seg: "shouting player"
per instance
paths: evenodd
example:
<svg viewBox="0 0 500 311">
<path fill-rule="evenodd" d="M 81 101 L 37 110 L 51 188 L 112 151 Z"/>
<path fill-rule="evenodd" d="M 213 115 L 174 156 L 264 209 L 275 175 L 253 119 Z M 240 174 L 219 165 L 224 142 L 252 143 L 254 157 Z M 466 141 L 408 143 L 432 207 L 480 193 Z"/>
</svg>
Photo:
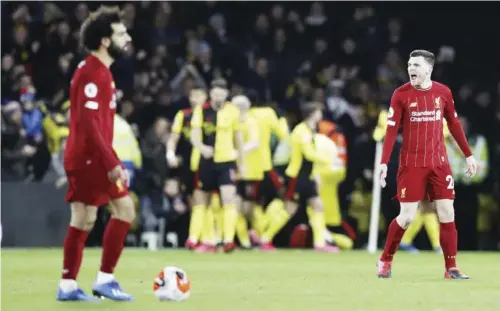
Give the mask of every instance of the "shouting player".
<svg viewBox="0 0 500 311">
<path fill-rule="evenodd" d="M 416 215 L 419 202 L 427 199 L 434 200 L 440 224 L 440 240 L 445 262 L 445 279 L 469 279 L 469 277 L 461 273 L 456 266 L 457 244 L 457 233 L 455 225 L 453 201 L 455 196 L 453 179 L 445 147 L 443 133 L 443 116 L 446 120 L 450 131 L 466 158 L 468 166 L 467 175 L 471 176 L 475 174 L 477 166 L 469 146 L 462 127 L 458 120 L 451 91 L 446 85 L 430 80 L 435 58 L 432 53 L 424 50 L 416 50 L 411 52 L 408 64 L 408 73 L 411 81 L 396 89 L 392 97 L 387 121 L 388 127 L 384 141 L 380 176 L 382 188 L 386 185 L 387 166 L 400 126 L 403 130 L 403 140 L 400 155 L 400 164 L 397 176 L 397 197 L 401 205 L 400 213 L 391 223 L 388 229 L 387 240 L 381 257 L 378 263 L 378 278 L 390 278 L 393 257 L 398 248 L 404 232 Z"/>
<path fill-rule="evenodd" d="M 116 57 L 125 51 L 132 39 L 121 21 L 118 8 L 101 7 L 97 12 L 91 14 L 82 25 L 80 36 L 83 45 L 91 54 L 79 65 L 71 80 L 69 135 L 64 156 L 64 166 L 68 179 L 69 188 L 65 199 L 71 204 L 71 216 L 70 225 L 64 243 L 64 252 L 63 271 L 57 295 L 57 301 L 94 301 L 93 297 L 86 295 L 78 286 L 76 280 L 81 265 L 85 241 L 96 220 L 97 208 L 110 203 L 111 217 L 103 236 L 103 252 L 100 270 L 93 288 L 94 295 L 114 300 L 133 300 L 133 297 L 123 291 L 112 274 L 122 253 L 125 237 L 135 216 L 134 204 L 128 193 L 128 177 L 112 147 L 114 114 L 116 109 L 115 85 L 109 68 Z"/>
<path fill-rule="evenodd" d="M 212 82 L 212 87 L 210 91 L 210 106 L 206 109 L 199 105 L 194 109 L 191 123 L 191 141 L 194 147 L 200 151 L 201 155 L 198 174 L 197 187 L 200 191 L 195 191 L 193 199 L 197 202 L 203 202 L 203 205 L 193 206 L 193 210 L 203 210 L 208 204 L 208 195 L 215 190 L 220 192 L 224 213 L 223 221 L 224 251 L 229 253 L 235 249 L 234 239 L 238 214 L 237 205 L 237 195 L 235 182 L 237 165 L 236 161 L 239 156 L 239 163 L 243 163 L 242 154 L 243 139 L 239 129 L 239 113 L 238 109 L 226 101 L 228 95 L 227 82 L 223 79 L 217 79 Z M 240 175 L 243 175 L 243 166 L 239 165 Z"/>
</svg>

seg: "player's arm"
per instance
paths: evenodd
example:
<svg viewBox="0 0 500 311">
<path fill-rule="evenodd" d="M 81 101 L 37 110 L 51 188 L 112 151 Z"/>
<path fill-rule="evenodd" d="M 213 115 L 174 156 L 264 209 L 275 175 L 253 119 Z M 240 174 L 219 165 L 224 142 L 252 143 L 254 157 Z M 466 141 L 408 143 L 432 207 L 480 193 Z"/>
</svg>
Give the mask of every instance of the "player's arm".
<svg viewBox="0 0 500 311">
<path fill-rule="evenodd" d="M 244 139 L 240 129 L 239 122 L 239 112 L 235 112 L 235 117 L 234 115 L 232 127 L 233 127 L 235 141 L 237 154 L 238 154 L 238 159 L 239 163 L 244 163 Z M 244 168 L 239 168 L 242 169 Z"/>
<path fill-rule="evenodd" d="M 455 140 L 462 151 L 466 158 L 472 157 L 472 152 L 469 145 L 462 126 L 459 121 L 458 116 L 455 109 L 454 102 L 451 90 L 447 89 L 446 99 L 446 103 L 444 107 L 444 118 L 446 119 L 449 131 L 452 136 Z"/>
<path fill-rule="evenodd" d="M 254 119 L 249 119 L 249 137 L 248 141 L 244 144 L 243 149 L 243 153 L 247 153 L 254 150 L 258 148 L 260 144 L 259 141 L 259 134 L 257 125 Z"/>
<path fill-rule="evenodd" d="M 91 79 L 83 79 L 82 83 L 83 87 L 79 88 L 79 102 L 84 104 L 80 109 L 80 123 L 84 130 L 86 138 L 88 139 L 100 155 L 101 160 L 107 172 L 108 172 L 121 164 L 114 152 L 111 144 L 106 143 L 99 125 L 99 111 L 100 107 L 105 107 L 105 105 L 109 105 L 109 103 L 103 101 L 102 94 L 102 89 L 100 92 L 98 88 L 104 88 L 105 82 L 99 79 L 89 80 Z"/>
<path fill-rule="evenodd" d="M 198 106 L 194 109 L 191 121 L 191 135 L 190 140 L 192 145 L 200 151 L 204 158 L 211 158 L 213 155 L 213 148 L 202 143 L 202 137 L 203 115 L 202 106 Z"/>
<path fill-rule="evenodd" d="M 270 121 L 272 133 L 273 133 L 281 140 L 285 140 L 288 136 L 289 131 L 288 129 L 288 125 L 285 118 L 279 118 L 274 110 L 272 110 L 271 119 Z"/>
<path fill-rule="evenodd" d="M 387 128 L 385 137 L 383 143 L 383 149 L 381 163 L 386 164 L 388 163 L 398 134 L 398 131 L 402 117 L 402 112 L 403 110 L 398 91 L 396 90 L 391 97 L 391 101 L 390 106 L 387 117 Z"/>
<path fill-rule="evenodd" d="M 183 125 L 184 116 L 184 112 L 185 111 L 181 110 L 176 113 L 170 134 L 167 141 L 166 152 L 166 158 L 170 165 L 174 165 L 177 159 L 175 153 L 177 146 L 181 133 Z"/>
<path fill-rule="evenodd" d="M 305 159 L 311 162 L 322 164 L 329 164 L 332 162 L 329 158 L 318 153 L 314 147 L 313 142 L 313 135 L 304 131 L 297 132 L 297 138 L 292 140 L 292 144 L 299 144 L 298 148 L 299 147 Z"/>
</svg>

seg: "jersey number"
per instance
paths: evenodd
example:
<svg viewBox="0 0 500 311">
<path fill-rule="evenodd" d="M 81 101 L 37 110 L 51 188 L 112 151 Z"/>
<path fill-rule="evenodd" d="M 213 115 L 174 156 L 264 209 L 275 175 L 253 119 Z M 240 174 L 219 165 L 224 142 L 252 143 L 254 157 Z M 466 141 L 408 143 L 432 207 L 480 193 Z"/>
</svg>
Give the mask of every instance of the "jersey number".
<svg viewBox="0 0 500 311">
<path fill-rule="evenodd" d="M 454 189 L 454 180 L 452 176 L 451 175 L 447 175 L 446 178 L 445 178 L 448 183 L 447 189 Z"/>
</svg>

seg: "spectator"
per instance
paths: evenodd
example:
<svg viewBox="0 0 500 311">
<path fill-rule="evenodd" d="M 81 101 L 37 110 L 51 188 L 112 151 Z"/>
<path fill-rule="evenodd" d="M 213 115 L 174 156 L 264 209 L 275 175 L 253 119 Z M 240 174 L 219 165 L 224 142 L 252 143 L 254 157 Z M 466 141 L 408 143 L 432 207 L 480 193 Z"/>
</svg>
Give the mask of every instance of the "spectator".
<svg viewBox="0 0 500 311">
<path fill-rule="evenodd" d="M 148 192 L 157 192 L 162 190 L 163 183 L 167 176 L 168 172 L 168 168 L 165 157 L 166 151 L 166 143 L 168 135 L 168 130 L 169 122 L 164 118 L 158 118 L 146 134 L 141 143 L 141 149 L 143 157 L 143 176 L 144 180 L 147 185 Z"/>
<path fill-rule="evenodd" d="M 37 149 L 34 147 L 28 144 L 26 137 L 27 133 L 23 126 L 23 118 L 21 105 L 17 102 L 10 102 L 3 107 L 2 108 L 2 181 L 21 181 L 25 179 L 29 176 L 29 170 L 27 166 L 27 162 L 35 153 Z"/>
<path fill-rule="evenodd" d="M 42 120 L 43 116 L 41 111 L 37 106 L 36 108 L 34 90 L 32 89 L 21 95 L 21 102 L 23 105 L 23 126 L 26 131 L 26 139 L 33 144 L 39 144 L 42 140 Z"/>
</svg>

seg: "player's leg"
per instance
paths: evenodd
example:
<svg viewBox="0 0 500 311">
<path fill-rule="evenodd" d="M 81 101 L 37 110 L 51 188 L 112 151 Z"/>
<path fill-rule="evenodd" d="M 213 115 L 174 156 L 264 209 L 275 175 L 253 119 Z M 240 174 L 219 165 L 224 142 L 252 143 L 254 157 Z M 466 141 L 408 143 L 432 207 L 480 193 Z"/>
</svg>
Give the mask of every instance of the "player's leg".
<svg viewBox="0 0 500 311">
<path fill-rule="evenodd" d="M 445 264 L 445 278 L 450 279 L 471 279 L 466 275 L 462 274 L 458 269 L 456 263 L 458 237 L 454 219 L 454 214 L 453 199 L 438 199 L 436 202 L 436 207 L 438 216 L 440 223 L 440 242 L 443 253 Z"/>
<path fill-rule="evenodd" d="M 271 251 L 275 249 L 272 242 L 276 234 L 287 224 L 289 220 L 297 211 L 299 204 L 300 197 L 303 191 L 302 184 L 298 182 L 297 178 L 287 178 L 285 180 L 285 186 L 286 192 L 284 196 L 284 201 L 279 198 L 275 198 L 266 208 L 266 216 L 268 225 L 261 237 L 261 249 L 265 251 Z"/>
<path fill-rule="evenodd" d="M 195 249 L 195 253 L 215 253 L 217 249 L 216 248 L 217 242 L 216 244 L 215 223 L 214 210 L 213 205 L 213 199 L 209 206 L 206 210 L 204 216 L 204 220 L 203 229 L 201 235 L 201 243 Z"/>
<path fill-rule="evenodd" d="M 443 165 L 432 170 L 430 178 L 431 191 L 430 195 L 431 199 L 435 201 L 437 214 L 440 224 L 440 242 L 443 253 L 445 264 L 445 278 L 454 279 L 469 279 L 469 277 L 459 272 L 456 265 L 457 248 L 458 238 L 455 223 L 455 215 L 453 203 L 455 197 L 454 182 L 449 165 Z"/>
<path fill-rule="evenodd" d="M 249 215 L 251 211 L 252 206 L 252 202 L 248 200 L 247 196 L 242 196 L 238 188 L 237 202 L 238 216 L 236 227 L 236 235 L 239 241 L 241 248 L 246 249 L 251 249 L 252 244 L 250 238 L 248 230 L 249 230 L 248 225 L 248 221 Z M 252 184 L 248 183 L 250 185 Z"/>
<path fill-rule="evenodd" d="M 307 201 L 308 205 L 311 205 L 312 211 L 309 221 L 312 229 L 313 237 L 313 246 L 316 251 L 323 252 L 337 252 L 340 250 L 335 246 L 326 244 L 325 235 L 326 228 L 325 217 L 324 211 L 323 204 L 316 190 L 315 182 L 313 186 L 312 184 L 308 196 L 310 197 Z"/>
<path fill-rule="evenodd" d="M 426 231 L 432 248 L 434 250 L 437 252 L 442 252 L 440 245 L 439 230 L 439 226 L 440 228 L 438 217 L 436 211 L 436 206 L 435 202 L 432 202 L 428 200 L 421 202 L 421 210 L 423 222 Z"/>
<path fill-rule="evenodd" d="M 70 202 L 71 210 L 71 218 L 66 237 L 64 241 L 63 262 L 63 271 L 57 295 L 57 299 L 61 301 L 72 301 L 76 300 L 95 301 L 93 297 L 86 295 L 78 286 L 76 281 L 83 257 L 83 252 L 86 240 L 89 232 L 93 227 L 96 219 L 97 211 L 97 207 L 107 203 L 108 202 L 107 193 L 101 189 L 106 189 L 106 183 L 101 183 L 92 175 L 82 172 L 75 172 L 68 175 L 68 191 L 66 195 L 66 201 Z"/>
<path fill-rule="evenodd" d="M 413 253 L 416 253 L 420 251 L 412 244 L 414 240 L 422 228 L 424 224 L 424 219 L 422 210 L 424 205 L 426 201 L 421 201 L 418 208 L 417 212 L 413 221 L 408 227 L 405 232 L 401 241 L 399 249 Z"/>
<path fill-rule="evenodd" d="M 194 250 L 198 245 L 204 226 L 205 213 L 208 206 L 209 191 L 212 185 L 211 184 L 212 162 L 204 159 L 200 161 L 198 172 L 195 173 L 193 183 L 194 188 L 193 193 L 192 205 L 189 228 L 188 238 L 185 245 L 189 249 Z"/>
<path fill-rule="evenodd" d="M 124 246 L 124 242 L 132 223 L 136 216 L 135 206 L 133 201 L 125 187 L 118 182 L 117 185 L 112 184 L 108 193 L 111 198 L 109 208 L 110 206 L 111 217 L 106 227 L 103 237 L 103 249 L 100 269 L 98 273 L 96 281 L 93 287 L 93 292 L 96 297 L 104 297 L 112 300 L 123 301 L 131 301 L 135 299 L 123 290 L 116 280 L 113 273 L 121 256 Z"/>
<path fill-rule="evenodd" d="M 76 280 L 81 266 L 85 244 L 89 231 L 93 228 L 97 214 L 97 206 L 87 206 L 81 202 L 73 202 L 71 205 L 71 218 L 70 222 L 63 246 L 63 268 L 62 277 L 59 283 L 59 288 L 57 296 L 57 300 L 64 301 L 80 300 L 89 301 L 94 301 L 93 297 L 87 295 L 79 288 Z"/>
<path fill-rule="evenodd" d="M 396 196 L 400 203 L 400 213 L 390 224 L 387 232 L 387 236 L 385 246 L 377 266 L 379 278 L 386 278 L 391 277 L 391 270 L 393 257 L 398 249 L 402 238 L 407 228 L 413 221 L 416 215 L 418 207 L 418 202 L 424 199 L 426 194 L 428 170 L 425 168 L 416 168 L 404 167 L 398 172 L 397 181 L 398 192 Z"/>
<path fill-rule="evenodd" d="M 224 251 L 227 253 L 232 252 L 236 246 L 234 242 L 238 217 L 237 199 L 236 176 L 236 166 L 234 162 L 217 164 L 218 182 L 224 215 L 223 222 Z"/>
<path fill-rule="evenodd" d="M 251 225 L 251 229 L 249 231 L 249 235 L 252 245 L 260 245 L 260 238 L 264 231 L 267 226 L 267 222 L 265 216 L 263 205 L 262 205 L 265 200 L 263 193 L 261 190 L 263 185 L 263 179 L 259 180 L 252 181 L 252 186 L 251 201 L 244 204 L 250 204 L 248 208 L 243 207 L 246 213 L 246 217 L 248 221 Z"/>
<path fill-rule="evenodd" d="M 193 202 L 190 220 L 188 238 L 185 245 L 187 249 L 193 250 L 197 247 L 201 237 L 203 231 L 206 225 L 205 221 L 206 211 L 208 206 L 209 198 L 209 192 L 205 191 L 201 189 L 195 189 L 193 193 Z"/>
</svg>

